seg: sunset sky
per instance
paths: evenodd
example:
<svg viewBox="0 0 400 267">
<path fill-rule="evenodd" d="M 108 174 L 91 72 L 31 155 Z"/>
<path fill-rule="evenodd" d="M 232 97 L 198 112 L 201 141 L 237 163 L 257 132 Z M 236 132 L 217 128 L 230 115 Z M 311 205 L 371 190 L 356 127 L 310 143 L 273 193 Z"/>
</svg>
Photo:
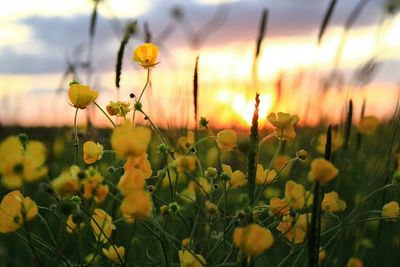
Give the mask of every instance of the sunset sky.
<svg viewBox="0 0 400 267">
<path fill-rule="evenodd" d="M 146 0 L 104 0 L 99 5 L 97 26 L 92 49 L 92 75 L 88 76 L 86 70 L 78 66 L 78 75 L 81 83 L 87 83 L 100 92 L 98 102 L 103 106 L 117 98 L 117 90 L 114 85 L 116 56 L 125 25 L 132 20 L 138 20 L 138 33 L 129 42 L 125 51 L 121 86 L 119 98 L 128 102 L 130 91 L 138 94 L 145 81 L 146 72 L 131 60 L 133 49 L 144 41 L 144 23 L 148 24 L 154 42 L 160 47 L 159 58 L 160 63 L 152 72 L 152 88 L 146 92 L 143 103 L 144 108 L 157 123 L 164 126 L 171 124 L 178 126 L 193 125 L 192 88 L 193 68 L 196 56 L 200 56 L 199 74 L 200 80 L 199 106 L 200 116 L 205 116 L 218 127 L 247 126 L 254 108 L 253 100 L 256 91 L 261 94 L 260 118 L 262 126 L 269 111 L 284 111 L 299 114 L 302 124 L 315 124 L 320 119 L 337 122 L 342 114 L 343 106 L 350 97 L 354 100 L 356 115 L 365 99 L 367 104 L 367 113 L 386 119 L 394 111 L 399 92 L 400 54 L 400 20 L 398 15 L 385 12 L 385 0 L 370 0 L 347 34 L 346 41 L 338 68 L 341 74 L 339 81 L 341 89 L 333 88 L 322 94 L 323 78 L 332 73 L 333 64 L 346 19 L 360 0 L 339 0 L 325 35 L 319 46 L 317 40 L 319 26 L 330 1 L 324 0 L 215 1 L 209 0 L 154 1 Z M 74 111 L 68 104 L 67 92 L 69 77 L 66 82 L 60 83 L 68 62 L 83 62 L 88 58 L 89 36 L 89 23 L 93 5 L 93 1 L 75 0 L 17 0 L 0 0 L 0 22 L 0 124 L 39 125 L 72 125 Z M 265 7 L 269 12 L 267 29 L 259 60 L 258 71 L 258 87 L 254 87 L 251 74 L 260 17 Z M 362 65 L 373 58 L 377 64 L 371 80 L 362 85 L 355 75 Z M 91 118 L 96 125 L 106 125 L 107 121 L 94 108 L 88 111 Z M 173 18 L 171 14 L 175 7 L 184 13 L 180 21 Z M 282 89 L 279 97 L 276 85 L 280 77 Z M 83 111 L 80 115 L 80 122 L 85 123 L 86 116 Z"/>
</svg>

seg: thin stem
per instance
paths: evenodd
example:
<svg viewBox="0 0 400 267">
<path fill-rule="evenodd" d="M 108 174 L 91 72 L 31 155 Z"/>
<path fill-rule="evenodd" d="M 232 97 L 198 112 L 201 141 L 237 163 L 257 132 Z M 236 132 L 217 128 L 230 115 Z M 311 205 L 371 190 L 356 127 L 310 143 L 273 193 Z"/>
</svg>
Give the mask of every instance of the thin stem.
<svg viewBox="0 0 400 267">
<path fill-rule="evenodd" d="M 74 141 L 75 150 L 75 154 L 73 162 L 73 166 L 76 162 L 79 151 L 79 142 L 77 126 L 77 119 L 78 109 L 77 107 L 75 112 L 74 119 L 74 135 L 75 143 Z"/>
<path fill-rule="evenodd" d="M 147 75 L 146 82 L 137 101 L 135 102 L 140 102 L 145 90 L 146 89 L 148 84 L 149 84 L 150 78 L 150 68 L 148 68 L 147 71 Z M 132 124 L 133 128 L 135 124 L 134 122 L 135 122 L 136 109 L 134 109 L 132 119 Z"/>
<path fill-rule="evenodd" d="M 101 107 L 97 102 L 93 101 L 93 102 L 100 110 L 107 118 L 111 123 L 112 124 L 115 129 L 116 127 L 116 125 L 115 124 L 109 116 Z"/>
</svg>

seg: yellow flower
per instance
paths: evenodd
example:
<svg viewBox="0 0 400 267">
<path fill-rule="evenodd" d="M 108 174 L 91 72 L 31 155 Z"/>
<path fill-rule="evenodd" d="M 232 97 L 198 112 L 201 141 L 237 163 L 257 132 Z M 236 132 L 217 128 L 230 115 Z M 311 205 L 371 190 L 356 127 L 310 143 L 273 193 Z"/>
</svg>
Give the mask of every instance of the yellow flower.
<svg viewBox="0 0 400 267">
<path fill-rule="evenodd" d="M 129 157 L 127 161 L 124 165 L 124 173 L 121 177 L 118 186 L 123 193 L 127 194 L 132 191 L 138 190 L 142 190 L 144 188 L 145 180 L 151 176 L 152 172 L 150 163 L 147 158 L 147 154 L 143 153 L 142 155 L 135 157 Z"/>
<path fill-rule="evenodd" d="M 195 136 L 193 131 L 188 131 L 186 136 L 179 137 L 177 142 L 180 147 L 184 149 L 188 149 L 194 144 L 195 140 Z"/>
<path fill-rule="evenodd" d="M 131 122 L 125 122 L 124 124 L 114 129 L 113 133 L 111 137 L 111 142 L 112 146 L 116 153 L 122 157 L 135 156 L 139 156 L 146 152 L 149 144 L 151 140 L 151 132 L 149 128 L 143 127 L 138 127 L 132 128 Z"/>
<path fill-rule="evenodd" d="M 307 213 L 309 214 L 303 214 L 299 215 L 295 218 L 290 215 L 285 215 L 282 220 L 280 224 L 278 225 L 277 230 L 281 232 L 290 242 L 294 242 L 294 244 L 303 243 L 307 232 L 307 215 L 310 219 L 311 213 Z"/>
<path fill-rule="evenodd" d="M 356 126 L 359 133 L 367 135 L 371 135 L 377 128 L 379 124 L 379 121 L 376 117 L 372 116 L 366 116 L 362 118 Z"/>
<path fill-rule="evenodd" d="M 391 201 L 383 206 L 382 211 L 382 216 L 385 217 L 398 217 L 400 216 L 400 212 L 399 203 L 395 201 Z"/>
<path fill-rule="evenodd" d="M 24 149 L 21 142 L 17 136 L 9 136 L 0 145 L 0 173 L 2 176 L 2 184 L 9 189 L 21 188 L 24 182 L 31 182 L 39 179 L 48 173 L 48 169 L 43 165 L 45 161 L 46 149 L 43 143 L 36 141 L 29 141 Z"/>
<path fill-rule="evenodd" d="M 69 168 L 69 169 L 62 172 L 58 177 L 53 180 L 52 181 L 52 185 L 55 190 L 62 196 L 67 196 L 79 192 L 79 188 L 80 186 L 79 181 L 77 176 L 79 172 L 81 172 L 80 168 L 78 166 L 74 165 Z"/>
<path fill-rule="evenodd" d="M 93 142 L 94 141 L 88 141 L 84 143 L 83 148 L 83 152 L 84 162 L 87 164 L 92 164 L 98 160 L 99 160 L 102 158 L 103 152 L 103 147 L 101 144 Z"/>
<path fill-rule="evenodd" d="M 278 138 L 289 139 L 289 140 L 294 139 L 296 134 L 294 129 L 294 125 L 298 122 L 299 119 L 297 115 L 290 115 L 289 113 L 279 112 L 276 114 L 272 112 L 267 117 L 268 121 L 276 128 L 274 130 Z"/>
<path fill-rule="evenodd" d="M 130 103 L 128 102 L 117 101 L 117 102 L 110 101 L 110 102 L 106 107 L 107 112 L 112 116 L 114 116 L 125 117 L 127 113 L 131 112 L 130 111 Z"/>
<path fill-rule="evenodd" d="M 233 242 L 235 246 L 239 248 L 241 252 L 249 256 L 256 256 L 260 254 L 265 250 L 271 247 L 274 241 L 273 235 L 269 230 L 264 228 L 257 224 L 251 224 L 244 227 L 238 227 L 234 229 L 233 238 Z"/>
<path fill-rule="evenodd" d="M 28 197 L 24 197 L 17 189 L 5 195 L 1 202 L 0 207 L 0 233 L 10 233 L 16 231 L 25 221 L 29 221 L 36 217 L 38 213 L 38 209 L 36 203 Z"/>
<path fill-rule="evenodd" d="M 219 148 L 223 151 L 228 152 L 233 150 L 236 145 L 237 141 L 237 135 L 235 131 L 231 129 L 227 129 L 229 130 L 223 130 L 218 133 L 216 141 Z"/>
<path fill-rule="evenodd" d="M 107 243 L 111 236 L 112 232 L 112 231 L 116 229 L 115 225 L 112 222 L 112 217 L 105 212 L 104 210 L 98 208 L 96 209 L 95 209 L 91 219 L 91 226 L 97 241 L 98 239 L 100 242 Z"/>
<path fill-rule="evenodd" d="M 70 234 L 74 233 L 77 229 L 83 225 L 82 223 L 78 225 L 79 224 L 75 224 L 72 218 L 72 215 L 69 215 L 66 222 L 66 231 Z"/>
<path fill-rule="evenodd" d="M 321 266 L 322 262 L 326 259 L 327 254 L 325 250 L 326 249 L 324 249 L 320 247 L 319 256 L 319 263 Z"/>
<path fill-rule="evenodd" d="M 256 177 L 256 184 L 261 185 L 266 185 L 270 184 L 277 178 L 277 174 L 275 170 L 269 170 L 268 172 L 268 169 L 264 170 L 262 165 L 261 164 L 257 164 Z"/>
<path fill-rule="evenodd" d="M 100 203 L 104 202 L 104 201 L 108 195 L 109 191 L 109 186 L 107 185 L 101 185 L 97 186 L 94 198 L 95 202 L 99 204 Z"/>
<path fill-rule="evenodd" d="M 245 176 L 241 171 L 237 170 L 234 173 L 229 165 L 222 164 L 222 169 L 224 173 L 228 175 L 230 179 L 229 178 L 228 184 L 229 188 L 235 189 L 246 185 L 247 184 L 247 180 Z"/>
<path fill-rule="evenodd" d="M 330 161 L 326 160 L 323 158 L 315 158 L 311 163 L 311 169 L 309 175 L 310 179 L 315 182 L 318 182 L 323 185 L 327 183 L 336 177 L 339 171 Z"/>
<path fill-rule="evenodd" d="M 123 262 L 122 263 L 125 253 L 125 248 L 122 246 L 118 247 L 114 246 L 111 246 L 107 249 L 103 248 L 102 250 L 104 255 L 113 263 L 122 264 Z"/>
<path fill-rule="evenodd" d="M 270 199 L 269 213 L 272 215 L 278 214 L 281 215 L 286 215 L 289 211 L 289 205 L 284 199 L 276 198 L 278 197 L 274 197 Z"/>
<path fill-rule="evenodd" d="M 206 266 L 206 261 L 202 255 L 193 253 L 187 250 L 182 251 L 181 249 L 179 252 L 179 257 L 181 265 L 181 267 L 201 267 Z"/>
<path fill-rule="evenodd" d="M 358 258 L 354 257 L 353 257 L 351 258 L 350 258 L 346 266 L 347 267 L 362 267 L 364 266 L 362 260 Z"/>
<path fill-rule="evenodd" d="M 300 184 L 293 182 L 295 181 L 290 180 L 286 182 L 285 187 L 285 199 L 288 204 L 289 202 L 289 206 L 295 209 L 301 209 L 304 207 L 305 203 L 305 196 L 306 196 L 304 187 Z"/>
<path fill-rule="evenodd" d="M 124 198 L 121 204 L 120 208 L 122 213 L 126 215 L 128 215 L 136 219 L 140 219 L 149 218 L 151 215 L 153 206 L 152 203 L 149 193 L 143 190 L 135 190 L 137 191 L 132 191 L 127 194 Z"/>
<path fill-rule="evenodd" d="M 183 155 L 176 155 L 175 158 L 176 158 L 174 164 L 179 174 L 183 174 L 186 172 L 184 171 L 191 172 L 195 170 L 196 170 L 197 160 L 195 156 L 191 155 L 187 156 Z"/>
<path fill-rule="evenodd" d="M 344 143 L 344 139 L 342 135 L 342 134 L 337 131 L 332 131 L 331 148 L 332 152 L 334 152 L 341 148 L 342 147 Z M 327 136 L 326 134 L 321 134 L 318 138 L 316 149 L 319 153 L 323 154 L 325 153 L 325 149 Z"/>
<path fill-rule="evenodd" d="M 278 172 L 279 172 L 280 176 L 284 176 L 285 177 L 289 175 L 291 171 L 292 166 L 292 162 L 290 161 L 290 157 L 286 155 L 281 155 L 277 156 L 272 165 L 274 170 Z"/>
<path fill-rule="evenodd" d="M 331 191 L 333 192 L 327 193 L 325 193 L 321 206 L 322 210 L 327 211 L 334 212 L 338 212 L 342 211 L 346 209 L 346 202 L 340 199 L 339 200 L 339 196 L 337 192 Z"/>
<path fill-rule="evenodd" d="M 154 66 L 159 63 L 156 62 L 158 54 L 158 47 L 155 45 L 151 43 L 145 43 L 135 48 L 134 52 L 133 59 L 135 62 L 139 62 L 140 65 L 144 68 L 154 67 Z"/>
<path fill-rule="evenodd" d="M 94 101 L 98 97 L 99 93 L 96 91 L 91 89 L 89 86 L 73 82 L 73 83 L 70 84 L 68 95 L 69 93 L 69 98 L 73 107 L 81 109 L 84 109 Z"/>
</svg>

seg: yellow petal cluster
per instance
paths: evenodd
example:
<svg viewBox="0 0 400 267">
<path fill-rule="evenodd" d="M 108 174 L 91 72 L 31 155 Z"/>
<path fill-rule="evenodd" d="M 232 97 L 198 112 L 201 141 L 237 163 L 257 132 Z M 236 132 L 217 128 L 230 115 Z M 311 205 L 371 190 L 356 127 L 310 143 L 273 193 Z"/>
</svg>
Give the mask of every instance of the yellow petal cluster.
<svg viewBox="0 0 400 267">
<path fill-rule="evenodd" d="M 311 169 L 309 174 L 309 178 L 314 182 L 318 182 L 323 185 L 327 183 L 336 177 L 339 171 L 331 162 L 323 158 L 315 158 L 311 163 Z"/>
<path fill-rule="evenodd" d="M 241 252 L 249 256 L 256 256 L 260 254 L 265 250 L 271 247 L 274 241 L 273 235 L 269 230 L 264 228 L 257 224 L 251 224 L 244 227 L 238 227 L 234 229 L 233 238 L 233 242 L 236 247 L 240 249 Z"/>
<path fill-rule="evenodd" d="M 133 61 L 137 62 L 144 68 L 154 67 L 157 64 L 158 48 L 157 46 L 151 43 L 145 43 L 135 48 L 133 56 Z"/>
<path fill-rule="evenodd" d="M 25 221 L 29 221 L 36 217 L 38 213 L 38 209 L 36 203 L 28 197 L 24 197 L 19 190 L 15 190 L 5 195 L 1 202 L 0 207 L 0 233 L 10 233 L 18 230 Z"/>
<path fill-rule="evenodd" d="M 107 112 L 112 116 L 125 117 L 127 113 L 131 112 L 130 111 L 130 103 L 128 102 L 117 101 L 117 102 L 110 101 L 110 102 L 106 107 Z"/>
<path fill-rule="evenodd" d="M 334 152 L 338 150 L 342 147 L 344 143 L 344 139 L 342 134 L 340 132 L 336 131 L 332 131 L 331 147 L 331 151 Z M 327 136 L 326 134 L 321 134 L 318 138 L 316 149 L 319 153 L 324 154 L 325 152 L 325 148 L 326 144 Z"/>
<path fill-rule="evenodd" d="M 36 141 L 29 141 L 26 145 L 26 149 L 24 149 L 23 145 L 17 136 L 9 136 L 0 145 L 0 175 L 2 176 L 1 181 L 4 186 L 9 189 L 14 189 L 22 187 L 23 183 L 35 181 L 47 174 L 48 170 L 44 165 L 46 158 L 46 149 L 43 143 Z"/>
<path fill-rule="evenodd" d="M 264 170 L 263 166 L 261 164 L 257 164 L 256 175 L 256 184 L 261 185 L 266 185 L 270 184 L 277 178 L 277 174 L 275 170 L 270 170 L 266 169 Z"/>
<path fill-rule="evenodd" d="M 361 118 L 359 122 L 356 126 L 359 133 L 367 135 L 370 135 L 374 133 L 377 128 L 379 124 L 379 120 L 376 117 L 372 116 L 366 116 L 362 118 Z"/>
<path fill-rule="evenodd" d="M 121 212 L 125 215 L 132 217 L 130 218 L 140 219 L 149 218 L 152 212 L 153 206 L 150 195 L 149 193 L 143 190 L 136 190 L 130 192 L 126 195 L 122 201 L 120 208 Z"/>
<path fill-rule="evenodd" d="M 79 167 L 77 165 L 73 165 L 68 169 L 63 171 L 58 177 L 53 180 L 52 181 L 52 185 L 55 190 L 62 196 L 69 196 L 79 192 L 80 186 L 78 175 L 81 171 Z"/>
<path fill-rule="evenodd" d="M 111 137 L 111 143 L 112 147 L 116 152 L 119 156 L 124 157 L 135 156 L 139 156 L 146 152 L 149 144 L 151 140 L 151 132 L 149 128 L 143 127 L 137 127 L 133 128 L 131 122 L 126 122 L 115 129 Z"/>
<path fill-rule="evenodd" d="M 219 148 L 223 151 L 227 152 L 232 151 L 235 147 L 237 143 L 237 135 L 235 131 L 231 129 L 226 129 L 228 130 L 223 130 L 218 133 L 216 141 Z"/>
<path fill-rule="evenodd" d="M 354 257 L 353 257 L 351 258 L 350 258 L 346 266 L 347 267 L 362 267 L 364 266 L 362 260 L 358 258 Z"/>
<path fill-rule="evenodd" d="M 145 180 L 151 176 L 152 172 L 150 163 L 147 158 L 148 157 L 146 153 L 143 153 L 142 155 L 135 157 L 129 157 L 124 166 L 124 173 L 121 177 L 118 186 L 122 193 L 127 194 L 135 190 L 143 190 L 145 184 Z"/>
<path fill-rule="evenodd" d="M 89 86 L 77 83 L 72 82 L 70 85 L 68 94 L 72 106 L 76 108 L 83 109 L 84 109 L 94 101 L 95 101 L 99 94 L 97 91 L 91 89 Z"/>
<path fill-rule="evenodd" d="M 223 172 L 229 176 L 228 187 L 234 189 L 244 186 L 247 184 L 247 180 L 245 176 L 241 171 L 237 170 L 233 172 L 231 167 L 228 165 L 222 164 L 222 168 Z"/>
<path fill-rule="evenodd" d="M 97 240 L 104 243 L 107 243 L 111 236 L 112 232 L 112 231 L 116 229 L 115 225 L 112 222 L 112 217 L 105 212 L 104 210 L 98 208 L 96 209 L 95 209 L 90 221 L 92 229 L 96 239 Z"/>
<path fill-rule="evenodd" d="M 118 247 L 114 246 L 111 246 L 107 249 L 103 248 L 102 251 L 105 256 L 112 262 L 118 264 L 122 264 L 123 262 L 124 257 L 125 253 L 125 248 L 122 246 Z"/>
<path fill-rule="evenodd" d="M 277 228 L 277 230 L 281 232 L 290 242 L 295 244 L 302 243 L 303 243 L 307 232 L 307 217 L 308 215 L 310 220 L 311 213 L 307 214 L 304 214 L 298 215 L 294 217 L 290 215 L 285 215 L 280 223 Z"/>
<path fill-rule="evenodd" d="M 290 140 L 294 139 L 296 134 L 294 128 L 295 124 L 297 123 L 299 119 L 297 115 L 292 115 L 288 113 L 280 112 L 276 114 L 272 112 L 272 113 L 268 114 L 267 118 L 268 120 L 275 128 L 274 130 L 278 138 L 281 138 Z"/>
<path fill-rule="evenodd" d="M 199 254 L 194 254 L 196 253 L 186 250 L 182 251 L 181 249 L 178 253 L 179 253 L 179 256 L 181 267 L 201 267 L 206 266 L 206 261 L 203 256 Z"/>
<path fill-rule="evenodd" d="M 346 202 L 339 198 L 339 196 L 337 192 L 333 191 L 332 192 L 326 193 L 325 194 L 322 202 L 321 205 L 322 210 L 332 212 L 337 212 L 344 211 L 346 208 Z"/>
<path fill-rule="evenodd" d="M 103 154 L 103 147 L 101 144 L 93 142 L 94 141 L 88 141 L 84 143 L 83 148 L 83 154 L 84 162 L 87 164 L 92 164 L 101 159 Z"/>
<path fill-rule="evenodd" d="M 391 201 L 391 202 L 385 204 L 382 209 L 382 216 L 385 217 L 399 217 L 400 215 L 400 210 L 399 203 L 395 201 Z"/>
</svg>

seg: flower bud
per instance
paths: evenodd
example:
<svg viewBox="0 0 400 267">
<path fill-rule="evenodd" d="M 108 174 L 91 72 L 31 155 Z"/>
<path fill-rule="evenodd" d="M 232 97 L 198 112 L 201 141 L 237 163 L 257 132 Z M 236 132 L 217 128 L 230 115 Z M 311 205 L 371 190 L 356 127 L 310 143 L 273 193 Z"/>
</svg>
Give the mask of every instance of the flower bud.
<svg viewBox="0 0 400 267">
<path fill-rule="evenodd" d="M 296 156 L 299 160 L 304 161 L 308 158 L 308 152 L 302 149 L 296 152 Z"/>
</svg>

